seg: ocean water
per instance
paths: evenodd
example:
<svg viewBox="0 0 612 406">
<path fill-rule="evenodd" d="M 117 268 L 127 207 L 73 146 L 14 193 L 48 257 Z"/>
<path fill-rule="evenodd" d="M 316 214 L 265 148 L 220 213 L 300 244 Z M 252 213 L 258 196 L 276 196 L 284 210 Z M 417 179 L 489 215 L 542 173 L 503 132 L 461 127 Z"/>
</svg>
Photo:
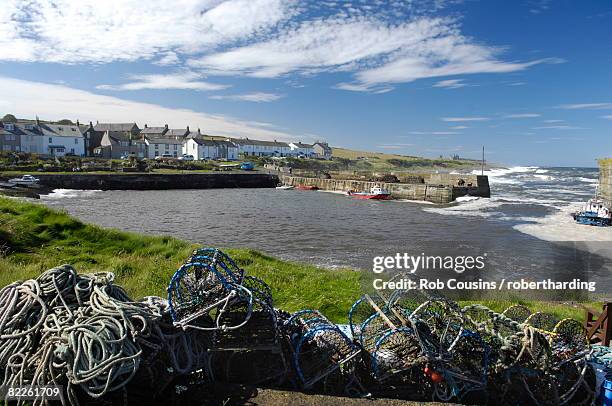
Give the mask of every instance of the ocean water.
<svg viewBox="0 0 612 406">
<path fill-rule="evenodd" d="M 575 277 L 597 281 L 599 293 L 612 292 L 612 228 L 604 229 L 574 224 L 570 214 L 596 192 L 598 172 L 596 168 L 561 168 L 513 167 L 488 171 L 492 198 L 466 199 L 456 204 L 442 206 L 406 201 L 368 201 L 328 192 L 264 189 L 184 190 L 166 191 L 88 191 L 58 190 L 42 199 L 43 204 L 63 209 L 83 220 L 104 226 L 159 235 L 171 235 L 208 246 L 254 248 L 284 259 L 308 262 L 328 268 L 347 267 L 371 271 L 374 257 L 408 253 L 412 255 L 487 255 L 485 271 L 461 275 L 465 278 L 489 280 L 513 278 L 568 280 Z"/>
</svg>

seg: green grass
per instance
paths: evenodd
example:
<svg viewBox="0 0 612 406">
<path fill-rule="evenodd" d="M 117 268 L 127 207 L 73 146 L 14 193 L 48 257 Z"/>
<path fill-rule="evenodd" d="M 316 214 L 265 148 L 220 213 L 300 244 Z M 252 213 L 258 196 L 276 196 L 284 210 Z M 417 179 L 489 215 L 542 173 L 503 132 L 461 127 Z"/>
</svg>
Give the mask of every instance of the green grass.
<svg viewBox="0 0 612 406">
<path fill-rule="evenodd" d="M 66 263 L 73 265 L 81 273 L 107 271 L 114 272 L 118 283 L 125 287 L 132 297 L 137 298 L 149 295 L 165 296 L 167 284 L 173 274 L 196 246 L 187 242 L 166 236 L 148 236 L 109 229 L 83 223 L 63 212 L 53 210 L 41 205 L 0 197 L 0 287 L 16 281 L 35 277 L 45 270 Z M 346 322 L 347 313 L 352 303 L 361 296 L 369 275 L 347 269 L 329 270 L 305 264 L 283 261 L 250 249 L 223 249 L 249 274 L 262 278 L 271 286 L 276 306 L 290 312 L 306 308 L 318 309 L 335 322 Z M 460 304 L 479 302 L 496 311 L 502 311 L 511 304 L 520 303 L 527 305 L 534 311 L 548 311 L 560 318 L 569 317 L 583 320 L 584 311 L 580 305 L 531 301 L 525 301 L 512 297 L 503 297 L 496 300 L 476 300 Z M 600 303 L 594 303 L 591 307 L 601 309 Z"/>
</svg>

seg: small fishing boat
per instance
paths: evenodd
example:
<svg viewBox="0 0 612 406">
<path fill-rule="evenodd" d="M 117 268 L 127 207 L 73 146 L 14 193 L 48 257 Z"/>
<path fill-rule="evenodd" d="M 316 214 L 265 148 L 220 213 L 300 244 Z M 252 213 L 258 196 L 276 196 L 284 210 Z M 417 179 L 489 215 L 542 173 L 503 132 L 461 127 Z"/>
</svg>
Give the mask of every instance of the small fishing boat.
<svg viewBox="0 0 612 406">
<path fill-rule="evenodd" d="M 276 189 L 281 190 L 289 190 L 294 189 L 294 186 L 290 185 L 279 185 L 281 186 L 277 186 Z"/>
<path fill-rule="evenodd" d="M 580 211 L 572 214 L 575 221 L 580 224 L 604 227 L 605 226 L 612 226 L 612 210 L 605 206 L 604 202 L 599 199 L 595 198 L 589 200 Z"/>
<path fill-rule="evenodd" d="M 22 186 L 36 185 L 38 184 L 40 180 L 31 175 L 24 175 L 20 178 L 13 178 L 8 181 L 10 183 Z"/>
<path fill-rule="evenodd" d="M 301 190 L 311 190 L 315 191 L 320 189 L 316 186 L 312 185 L 298 185 L 296 188 L 296 189 Z"/>
<path fill-rule="evenodd" d="M 370 189 L 370 192 L 359 192 L 349 191 L 346 193 L 350 196 L 362 199 L 381 200 L 387 200 L 391 199 L 391 193 L 381 187 L 375 186 Z"/>
</svg>

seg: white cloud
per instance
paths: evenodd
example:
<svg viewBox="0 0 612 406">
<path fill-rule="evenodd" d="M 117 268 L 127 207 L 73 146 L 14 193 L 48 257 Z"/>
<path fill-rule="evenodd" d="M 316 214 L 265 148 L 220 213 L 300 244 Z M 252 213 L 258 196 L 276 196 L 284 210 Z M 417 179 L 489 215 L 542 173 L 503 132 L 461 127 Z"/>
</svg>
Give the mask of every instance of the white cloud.
<svg viewBox="0 0 612 406">
<path fill-rule="evenodd" d="M 102 90 L 116 90 L 120 91 L 125 90 L 160 89 L 178 89 L 204 91 L 220 90 L 228 88 L 230 86 L 197 80 L 203 75 L 192 72 L 183 72 L 171 74 L 131 75 L 130 78 L 135 81 L 119 85 L 113 85 L 103 84 L 95 87 Z"/>
<path fill-rule="evenodd" d="M 445 117 L 440 119 L 443 121 L 448 122 L 467 122 L 486 121 L 490 119 L 486 117 L 485 117 Z"/>
<path fill-rule="evenodd" d="M 443 80 L 438 82 L 431 86 L 434 86 L 432 87 L 445 88 L 454 89 L 463 87 L 468 86 L 467 84 L 463 83 L 463 79 L 450 79 L 448 80 Z"/>
<path fill-rule="evenodd" d="M 542 120 L 542 122 L 551 124 L 556 123 L 560 123 L 565 121 L 566 120 L 556 119 L 549 119 L 547 120 Z"/>
<path fill-rule="evenodd" d="M 601 118 L 608 119 L 608 120 L 612 120 L 612 115 L 603 115 L 605 116 L 601 116 Z"/>
<path fill-rule="evenodd" d="M 394 83 L 403 83 L 425 78 L 476 73 L 498 73 L 518 71 L 540 63 L 560 62 L 559 60 L 545 59 L 527 62 L 505 62 L 497 59 L 500 49 L 477 44 L 461 34 L 458 25 L 452 19 L 423 17 L 401 24 L 390 24 L 375 18 L 334 17 L 334 18 L 306 21 L 282 31 L 267 40 L 191 59 L 188 63 L 211 73 L 241 75 L 256 77 L 272 78 L 291 73 L 313 74 L 323 71 L 344 71 L 355 72 L 355 83 L 340 83 L 337 88 L 354 91 L 379 91 L 381 86 L 387 88 Z"/>
<path fill-rule="evenodd" d="M 141 0 L 34 0 L 30 1 L 4 0 L 0 12 L 0 60 L 57 62 L 66 63 L 106 63 L 114 61 L 132 61 L 140 59 L 149 59 L 160 53 L 164 55 L 169 51 L 181 54 L 191 54 L 212 49 L 218 45 L 246 39 L 294 15 L 293 0 L 180 0 L 174 1 L 148 0 L 144 6 Z"/>
<path fill-rule="evenodd" d="M 275 101 L 285 96 L 284 95 L 271 93 L 259 92 L 242 94 L 230 95 L 218 95 L 210 96 L 209 99 L 220 100 L 241 101 L 256 102 L 260 103 L 263 102 L 270 102 Z"/>
<path fill-rule="evenodd" d="M 459 132 L 451 131 L 425 131 L 427 132 L 421 131 L 411 131 L 410 134 L 417 135 L 447 135 L 460 134 Z"/>
<path fill-rule="evenodd" d="M 222 115 L 204 113 L 186 109 L 175 109 L 163 107 L 155 104 L 130 101 L 114 97 L 99 95 L 89 92 L 68 87 L 14 79 L 0 76 L 0 87 L 3 91 L 0 95 L 0 102 L 5 112 L 9 112 L 21 117 L 33 117 L 37 115 L 46 119 L 70 118 L 79 120 L 83 123 L 90 121 L 113 122 L 136 122 L 142 124 L 148 122 L 164 122 L 175 128 L 183 128 L 188 125 L 192 128 L 200 128 L 205 132 L 214 135 L 272 140 L 287 140 L 304 139 L 304 135 L 294 135 L 278 130 L 271 124 L 248 122 Z"/>
<path fill-rule="evenodd" d="M 458 19 L 430 17 L 431 13 L 442 8 L 444 2 L 435 0 L 423 6 L 410 2 L 393 2 L 385 7 L 373 7 L 369 4 L 302 2 L 294 0 L 148 0 L 145 8 L 140 0 L 29 0 L 4 0 L 0 13 L 0 61 L 53 62 L 70 64 L 146 60 L 158 65 L 180 65 L 186 63 L 209 74 L 226 75 L 245 75 L 262 78 L 273 78 L 292 73 L 307 74 L 344 71 L 353 73 L 354 82 L 337 84 L 338 89 L 383 93 L 391 90 L 394 83 L 405 83 L 424 78 L 483 73 L 498 73 L 520 71 L 538 64 L 560 61 L 552 58 L 529 61 L 504 61 L 501 57 L 502 49 L 481 43 L 462 34 Z M 457 82 L 444 87 L 461 88 L 460 79 L 451 79 Z M 195 90 L 205 90 L 202 85 Z"/>
<path fill-rule="evenodd" d="M 542 114 L 534 113 L 520 113 L 516 114 L 509 114 L 504 117 L 507 118 L 513 118 L 511 119 L 518 118 L 516 119 L 523 118 L 534 118 L 542 116 L 540 115 Z"/>
<path fill-rule="evenodd" d="M 513 83 L 508 83 L 509 86 L 522 86 L 528 84 L 525 82 L 511 82 Z"/>
<path fill-rule="evenodd" d="M 160 59 L 154 62 L 154 64 L 162 66 L 175 65 L 179 64 L 181 61 L 177 54 L 175 52 L 169 51 L 168 51 L 160 57 Z"/>
<path fill-rule="evenodd" d="M 449 128 L 453 129 L 458 130 L 464 129 L 468 129 L 469 127 L 470 126 L 459 125 L 457 126 L 452 126 Z"/>
<path fill-rule="evenodd" d="M 558 106 L 558 108 L 567 109 L 612 109 L 612 103 L 608 102 L 603 102 L 605 103 L 593 103 L 571 104 L 565 104 Z"/>
<path fill-rule="evenodd" d="M 551 125 L 549 126 L 545 126 L 533 127 L 533 129 L 546 129 L 565 130 L 575 130 L 584 129 L 581 127 L 566 125 Z"/>
</svg>

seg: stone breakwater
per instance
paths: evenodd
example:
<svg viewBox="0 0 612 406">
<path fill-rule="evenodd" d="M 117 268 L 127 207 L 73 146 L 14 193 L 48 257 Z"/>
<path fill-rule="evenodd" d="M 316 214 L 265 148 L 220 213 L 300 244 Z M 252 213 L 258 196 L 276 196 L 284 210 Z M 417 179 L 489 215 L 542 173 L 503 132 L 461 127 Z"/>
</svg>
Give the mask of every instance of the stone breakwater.
<svg viewBox="0 0 612 406">
<path fill-rule="evenodd" d="M 44 174 L 36 175 L 40 180 L 40 184 L 52 189 L 60 188 L 65 189 L 96 190 L 155 190 L 188 189 L 240 188 L 274 188 L 279 182 L 278 176 L 260 173 L 209 173 L 187 174 L 154 174 Z"/>
<path fill-rule="evenodd" d="M 302 185 L 306 185 L 315 186 L 322 190 L 346 192 L 350 190 L 359 192 L 368 191 L 375 186 L 379 186 L 390 191 L 394 198 L 427 201 L 440 204 L 450 203 L 458 197 L 467 195 L 483 197 L 490 197 L 490 190 L 487 176 L 477 176 L 476 183 L 471 186 L 460 186 L 447 182 L 446 184 L 442 183 L 443 179 L 440 178 L 441 183 L 391 183 L 336 179 L 325 179 L 287 176 L 281 175 L 281 179 L 284 184 L 295 186 Z"/>
<path fill-rule="evenodd" d="M 612 159 L 608 158 L 600 161 L 599 166 L 599 194 L 601 198 L 605 201 L 608 207 L 612 207 Z"/>
</svg>

